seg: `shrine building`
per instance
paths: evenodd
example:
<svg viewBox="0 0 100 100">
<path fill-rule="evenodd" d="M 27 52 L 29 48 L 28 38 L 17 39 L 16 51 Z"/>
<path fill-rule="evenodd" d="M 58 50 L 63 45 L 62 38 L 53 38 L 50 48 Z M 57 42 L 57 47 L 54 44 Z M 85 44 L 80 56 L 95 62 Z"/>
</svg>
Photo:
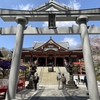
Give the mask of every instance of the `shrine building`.
<svg viewBox="0 0 100 100">
<path fill-rule="evenodd" d="M 44 42 L 34 42 L 32 46 L 32 47 L 27 48 L 23 48 L 22 51 L 22 55 L 21 60 L 22 58 L 23 62 L 34 62 L 37 58 L 38 64 L 38 66 L 47 66 L 51 63 L 53 63 L 54 66 L 64 66 L 64 59 L 66 59 L 68 63 L 69 62 L 78 62 L 80 61 L 78 60 L 83 58 L 83 55 L 82 48 L 71 48 L 69 44 L 69 42 L 58 42 L 54 41 L 50 36 L 50 39 L 48 41 Z"/>
</svg>

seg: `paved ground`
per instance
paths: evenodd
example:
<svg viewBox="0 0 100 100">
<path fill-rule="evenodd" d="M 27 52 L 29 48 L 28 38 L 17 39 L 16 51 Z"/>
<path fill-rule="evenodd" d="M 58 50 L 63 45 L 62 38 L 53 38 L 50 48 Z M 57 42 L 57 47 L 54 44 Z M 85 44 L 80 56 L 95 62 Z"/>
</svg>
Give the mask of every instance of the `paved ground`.
<svg viewBox="0 0 100 100">
<path fill-rule="evenodd" d="M 58 71 L 59 72 L 57 68 L 53 69 L 56 71 L 52 73 L 50 72 L 48 75 L 48 68 L 44 68 L 46 69 L 42 68 L 43 69 L 39 68 L 38 67 L 38 71 L 40 79 L 41 80 L 39 84 L 41 84 L 39 87 L 40 88 L 36 91 L 33 89 L 24 89 L 16 94 L 16 99 L 19 100 L 87 100 L 89 99 L 89 95 L 87 95 L 87 91 L 88 92 L 85 85 L 83 83 L 79 83 L 79 84 L 76 82 L 79 88 L 77 89 L 67 89 L 67 88 L 64 90 L 58 90 L 57 83 L 57 81 L 55 79 L 57 75 Z M 60 71 L 63 72 L 64 72 L 65 69 L 61 68 Z M 51 77 L 55 77 L 54 80 L 51 81 L 50 79 L 54 79 Z M 100 85 L 99 87 L 99 95 L 100 93 Z M 43 84 L 42 85 L 42 80 L 43 80 Z M 26 82 L 27 84 L 29 83 L 27 82 Z M 43 71 L 43 73 L 41 72 L 42 71 Z M 44 84 L 46 85 L 43 85 Z"/>
<path fill-rule="evenodd" d="M 57 85 L 43 85 L 38 87 L 40 88 L 36 91 L 34 89 L 30 89 L 30 90 L 25 89 L 16 94 L 16 99 L 21 100 L 88 100 L 89 98 L 89 96 L 87 94 L 87 90 L 85 86 L 86 85 L 77 85 L 80 87 L 77 89 L 71 89 L 59 90 L 57 89 Z M 100 86 L 99 88 L 99 93 L 100 91 Z"/>
<path fill-rule="evenodd" d="M 59 90 L 58 91 L 57 86 L 52 86 L 48 85 L 50 86 L 45 86 L 45 88 L 37 92 L 37 94 L 33 96 L 30 100 L 81 100 L 79 99 L 83 100 L 87 100 L 89 98 L 87 94 L 86 95 L 87 91 L 85 87 L 81 87 L 78 89 L 71 89 Z"/>
</svg>

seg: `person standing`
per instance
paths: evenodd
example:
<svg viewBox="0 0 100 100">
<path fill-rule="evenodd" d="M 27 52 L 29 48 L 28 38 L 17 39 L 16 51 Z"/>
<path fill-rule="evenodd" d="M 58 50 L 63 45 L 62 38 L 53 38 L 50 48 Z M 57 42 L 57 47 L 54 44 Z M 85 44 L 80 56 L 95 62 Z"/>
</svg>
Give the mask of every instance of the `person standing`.
<svg viewBox="0 0 100 100">
<path fill-rule="evenodd" d="M 88 86 L 87 79 L 86 75 L 85 74 L 83 82 L 83 84 L 84 82 L 88 91 Z M 89 93 L 87 91 L 87 95 L 89 95 Z"/>
<path fill-rule="evenodd" d="M 65 78 L 64 74 L 62 74 L 62 79 L 61 77 L 62 85 L 62 89 L 65 89 L 66 87 L 66 76 Z"/>
<path fill-rule="evenodd" d="M 58 89 L 60 89 L 61 77 L 61 73 L 59 72 L 57 76 L 58 85 Z"/>
<path fill-rule="evenodd" d="M 37 72 L 33 79 L 35 90 L 37 90 L 37 85 L 39 81 L 39 77 Z"/>
<path fill-rule="evenodd" d="M 87 78 L 85 74 L 83 83 L 85 83 L 87 89 L 88 89 Z"/>
</svg>

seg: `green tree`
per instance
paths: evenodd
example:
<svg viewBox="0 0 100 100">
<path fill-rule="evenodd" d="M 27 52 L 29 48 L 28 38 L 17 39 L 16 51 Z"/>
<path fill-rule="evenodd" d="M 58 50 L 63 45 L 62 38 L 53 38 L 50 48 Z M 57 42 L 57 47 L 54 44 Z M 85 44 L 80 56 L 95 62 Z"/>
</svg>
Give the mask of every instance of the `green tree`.
<svg viewBox="0 0 100 100">
<path fill-rule="evenodd" d="M 0 50 L 4 57 L 12 57 L 12 52 L 4 47 L 1 47 Z"/>
<path fill-rule="evenodd" d="M 79 68 L 80 70 L 80 65 L 75 65 L 72 67 L 73 73 L 74 74 L 78 74 Z"/>
</svg>

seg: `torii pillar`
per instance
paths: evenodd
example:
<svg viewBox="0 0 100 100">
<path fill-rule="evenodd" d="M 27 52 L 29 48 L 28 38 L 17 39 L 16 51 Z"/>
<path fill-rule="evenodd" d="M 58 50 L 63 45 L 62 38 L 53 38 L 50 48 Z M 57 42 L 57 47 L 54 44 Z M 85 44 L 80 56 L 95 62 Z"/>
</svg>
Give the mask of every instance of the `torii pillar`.
<svg viewBox="0 0 100 100">
<path fill-rule="evenodd" d="M 79 28 L 81 33 L 81 38 L 83 50 L 83 54 L 85 63 L 86 75 L 87 76 L 88 88 L 90 100 L 99 100 L 99 94 L 97 84 L 95 73 L 95 70 L 93 64 L 93 60 L 91 51 L 89 39 L 87 27 L 86 22 L 87 24 L 88 18 L 89 17 L 82 15 L 78 17 L 76 22 L 79 24 Z"/>
<path fill-rule="evenodd" d="M 16 17 L 16 20 L 18 24 L 17 29 L 16 38 L 15 42 L 14 49 L 13 53 L 11 66 L 9 79 L 8 88 L 6 94 L 6 98 L 4 99 L 9 100 L 15 99 L 17 85 L 19 70 L 20 66 L 20 62 L 22 51 L 23 41 L 23 37 L 24 37 L 23 33 L 25 26 L 26 23 L 27 25 L 27 19 L 24 17 L 19 16 L 21 17 Z"/>
</svg>

